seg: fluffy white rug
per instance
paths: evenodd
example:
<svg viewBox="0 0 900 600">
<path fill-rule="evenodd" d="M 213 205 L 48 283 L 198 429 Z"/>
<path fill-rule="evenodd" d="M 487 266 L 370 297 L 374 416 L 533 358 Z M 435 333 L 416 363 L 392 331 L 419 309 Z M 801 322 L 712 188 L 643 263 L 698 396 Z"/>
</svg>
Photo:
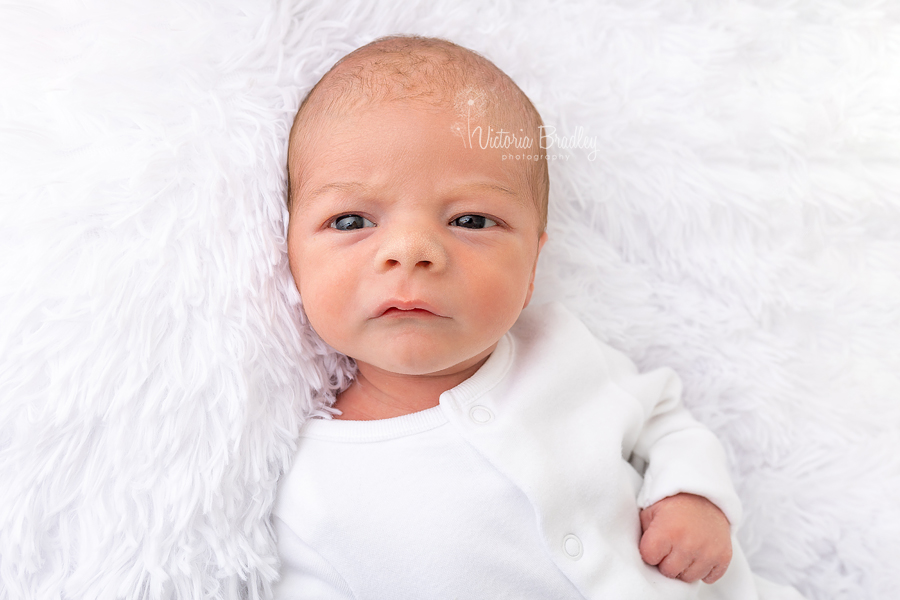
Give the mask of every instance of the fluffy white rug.
<svg viewBox="0 0 900 600">
<path fill-rule="evenodd" d="M 582 315 L 598 335 L 626 351 L 645 367 L 671 364 L 685 377 L 687 404 L 724 439 L 747 514 L 741 536 L 754 568 L 773 580 L 793 583 L 811 599 L 892 599 L 900 588 L 900 246 L 900 4 L 885 0 L 580 1 L 564 2 L 233 0 L 214 2 L 91 0 L 79 3 L 11 0 L 0 5 L 0 489 L 0 598 L 265 598 L 277 564 L 267 519 L 280 473 L 291 458 L 296 430 L 348 372 L 305 328 L 285 259 L 284 165 L 288 125 L 302 95 L 339 56 L 376 37 L 398 31 L 444 36 L 484 53 L 519 82 L 559 134 L 596 140 L 596 152 L 574 148 L 552 164 L 551 239 L 539 270 L 538 299 L 560 299 Z"/>
</svg>

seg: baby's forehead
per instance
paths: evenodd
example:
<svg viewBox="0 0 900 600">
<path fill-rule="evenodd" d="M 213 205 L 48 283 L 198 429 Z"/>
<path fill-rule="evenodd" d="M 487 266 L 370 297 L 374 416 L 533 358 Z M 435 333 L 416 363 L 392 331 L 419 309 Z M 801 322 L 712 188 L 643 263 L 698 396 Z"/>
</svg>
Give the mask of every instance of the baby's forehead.
<svg viewBox="0 0 900 600">
<path fill-rule="evenodd" d="M 339 76 L 322 89 L 317 98 L 311 98 L 307 114 L 312 118 L 327 116 L 339 117 L 363 111 L 374 106 L 391 103 L 407 104 L 416 108 L 435 113 L 449 111 L 463 115 L 468 112 L 472 117 L 485 115 L 486 109 L 496 113 L 504 104 L 515 103 L 518 99 L 504 92 L 495 82 L 466 80 L 458 77 L 435 78 L 433 71 L 408 74 L 399 79 L 397 72 L 377 73 L 352 73 L 347 76 Z"/>
<path fill-rule="evenodd" d="M 533 126 L 525 116 L 527 110 L 518 94 L 511 93 L 499 78 L 459 73 L 457 64 L 432 56 L 429 63 L 417 62 L 397 64 L 396 57 L 375 56 L 361 57 L 341 64 L 329 74 L 330 80 L 321 82 L 303 105 L 292 133 L 291 153 L 296 159 L 307 153 L 300 148 L 313 148 L 322 135 L 351 123 L 380 119 L 379 108 L 386 106 L 400 106 L 404 109 L 433 115 L 436 121 L 446 121 L 449 129 L 458 129 L 458 135 L 467 137 L 470 128 L 486 137 L 489 131 L 528 131 L 534 138 Z M 500 71 L 491 65 L 491 70 Z"/>
</svg>

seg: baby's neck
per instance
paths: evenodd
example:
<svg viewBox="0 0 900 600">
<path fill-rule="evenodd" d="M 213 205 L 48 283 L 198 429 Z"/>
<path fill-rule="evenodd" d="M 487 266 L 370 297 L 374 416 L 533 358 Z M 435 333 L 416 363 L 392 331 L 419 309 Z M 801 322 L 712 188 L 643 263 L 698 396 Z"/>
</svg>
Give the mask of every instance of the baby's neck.
<svg viewBox="0 0 900 600">
<path fill-rule="evenodd" d="M 334 406 L 343 412 L 336 419 L 353 420 L 375 420 L 391 418 L 413 413 L 437 406 L 442 393 L 458 385 L 473 375 L 487 359 L 487 356 L 471 366 L 445 373 L 425 375 L 406 375 L 388 372 L 367 364 L 358 362 L 358 374 L 351 386 L 338 395 Z"/>
</svg>

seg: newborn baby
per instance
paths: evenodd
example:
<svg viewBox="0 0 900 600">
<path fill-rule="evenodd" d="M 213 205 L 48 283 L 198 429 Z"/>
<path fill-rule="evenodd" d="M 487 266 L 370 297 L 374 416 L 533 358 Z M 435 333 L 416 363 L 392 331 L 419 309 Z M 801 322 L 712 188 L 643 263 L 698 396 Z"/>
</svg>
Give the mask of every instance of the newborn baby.
<svg viewBox="0 0 900 600">
<path fill-rule="evenodd" d="M 324 76 L 302 103 L 291 132 L 289 152 L 289 253 L 292 272 L 311 326 L 331 347 L 356 360 L 357 376 L 335 399 L 333 419 L 310 419 L 301 432 L 296 460 L 282 482 L 273 519 L 282 563 L 278 598 L 453 599 L 496 598 L 649 600 L 655 598 L 795 599 L 800 595 L 753 576 L 732 535 L 741 515 L 720 444 L 681 405 L 679 380 L 666 368 L 641 375 L 626 357 L 595 339 L 574 316 L 559 305 L 528 308 L 539 254 L 547 239 L 548 169 L 541 145 L 542 120 L 532 104 L 510 78 L 482 56 L 443 40 L 400 36 L 378 40 L 347 55 Z"/>
</svg>

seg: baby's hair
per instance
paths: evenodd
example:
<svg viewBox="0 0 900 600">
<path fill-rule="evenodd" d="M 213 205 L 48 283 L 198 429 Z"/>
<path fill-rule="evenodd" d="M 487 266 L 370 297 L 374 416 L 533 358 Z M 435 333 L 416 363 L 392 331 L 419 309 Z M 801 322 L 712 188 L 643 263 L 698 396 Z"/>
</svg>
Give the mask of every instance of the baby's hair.
<svg viewBox="0 0 900 600">
<path fill-rule="evenodd" d="M 387 101 L 410 100 L 440 107 L 450 107 L 464 118 L 466 109 L 494 117 L 508 132 L 521 130 L 535 142 L 531 149 L 532 156 L 542 154 L 537 145 L 543 123 L 533 104 L 509 76 L 480 54 L 439 38 L 398 35 L 381 38 L 357 49 L 338 61 L 305 96 L 295 117 L 290 134 L 288 157 L 288 211 L 293 209 L 294 195 L 299 188 L 295 180 L 301 169 L 296 159 L 325 116 L 335 115 L 363 105 Z M 540 231 L 546 227 L 549 186 L 547 159 L 541 155 L 539 159 L 524 161 L 524 176 L 540 217 Z"/>
</svg>

